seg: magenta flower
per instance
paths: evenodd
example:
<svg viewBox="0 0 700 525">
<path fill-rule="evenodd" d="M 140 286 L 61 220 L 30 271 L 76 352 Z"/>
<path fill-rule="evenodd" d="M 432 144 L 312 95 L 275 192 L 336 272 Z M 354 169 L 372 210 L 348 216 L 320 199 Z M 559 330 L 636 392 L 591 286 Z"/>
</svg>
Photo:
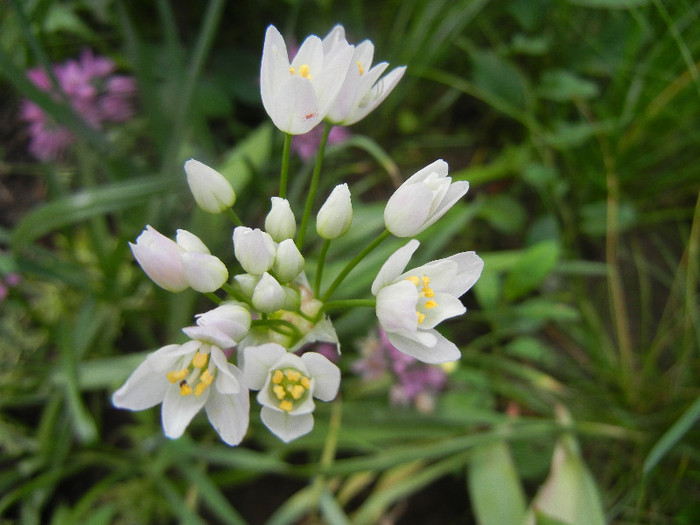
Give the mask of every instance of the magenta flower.
<svg viewBox="0 0 700 525">
<path fill-rule="evenodd" d="M 291 143 L 291 151 L 304 161 L 314 158 L 319 148 L 323 130 L 323 126 L 317 126 L 307 133 L 294 136 Z M 329 133 L 327 145 L 344 143 L 349 138 L 350 134 L 346 127 L 334 126 Z"/>
<path fill-rule="evenodd" d="M 65 97 L 76 112 L 93 128 L 101 130 L 104 124 L 127 121 L 134 114 L 133 101 L 136 91 L 135 80 L 129 76 L 113 74 L 117 67 L 112 60 L 96 55 L 90 50 L 85 49 L 78 60 L 73 59 L 53 66 L 53 72 L 59 85 L 62 95 L 55 91 L 49 76 L 43 68 L 37 67 L 27 71 L 28 78 L 41 90 L 48 92 L 59 102 L 63 102 Z M 37 159 L 43 161 L 52 161 L 60 159 L 66 148 L 76 140 L 71 131 L 58 124 L 35 103 L 24 99 L 20 113 L 20 118 L 27 123 L 30 138 L 29 151 Z"/>
</svg>

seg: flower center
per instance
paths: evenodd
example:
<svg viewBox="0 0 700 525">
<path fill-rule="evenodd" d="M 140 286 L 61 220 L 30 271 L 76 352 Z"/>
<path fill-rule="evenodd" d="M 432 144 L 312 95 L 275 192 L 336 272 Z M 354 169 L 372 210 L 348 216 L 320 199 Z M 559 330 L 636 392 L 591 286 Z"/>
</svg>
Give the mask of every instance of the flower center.
<svg viewBox="0 0 700 525">
<path fill-rule="evenodd" d="M 284 411 L 288 412 L 292 411 L 296 403 L 303 399 L 306 395 L 310 387 L 310 379 L 297 370 L 290 368 L 285 369 L 276 369 L 271 374 L 271 389 L 272 393 L 279 401 L 279 408 Z"/>
<path fill-rule="evenodd" d="M 201 396 L 207 388 L 214 381 L 215 376 L 207 367 L 209 360 L 209 352 L 202 353 L 198 350 L 187 367 L 177 370 L 171 371 L 166 374 L 167 379 L 173 384 L 179 383 L 181 396 L 187 396 L 193 394 L 197 397 Z"/>
<path fill-rule="evenodd" d="M 304 64 L 299 67 L 298 74 L 303 78 L 310 80 L 312 79 L 312 75 L 310 73 L 310 68 L 308 64 Z M 290 66 L 289 71 L 290 74 L 293 75 L 297 73 L 296 69 L 292 66 Z"/>
<path fill-rule="evenodd" d="M 435 294 L 434 290 L 430 286 L 430 278 L 424 275 L 420 278 L 414 275 L 405 278 L 413 283 L 419 289 L 419 297 L 418 308 L 416 312 L 418 324 L 421 324 L 425 319 L 426 315 L 420 310 L 427 309 L 437 308 L 438 304 L 433 298 Z M 423 299 L 427 299 L 424 302 Z"/>
</svg>

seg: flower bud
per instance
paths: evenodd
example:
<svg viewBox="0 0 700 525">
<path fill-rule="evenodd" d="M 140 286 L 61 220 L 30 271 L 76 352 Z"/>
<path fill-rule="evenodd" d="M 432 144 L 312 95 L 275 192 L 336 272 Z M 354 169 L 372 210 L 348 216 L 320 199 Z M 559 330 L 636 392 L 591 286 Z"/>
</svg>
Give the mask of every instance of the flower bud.
<svg viewBox="0 0 700 525">
<path fill-rule="evenodd" d="M 281 242 L 286 239 L 292 239 L 296 233 L 296 223 L 295 218 L 290 206 L 289 202 L 285 199 L 278 197 L 271 197 L 271 209 L 265 220 L 265 230 L 272 238 L 275 242 Z"/>
<path fill-rule="evenodd" d="M 176 233 L 176 244 L 186 252 L 195 252 L 203 254 L 210 254 L 210 251 L 200 238 L 186 230 L 178 229 Z"/>
<path fill-rule="evenodd" d="M 317 214 L 316 227 L 318 234 L 323 238 L 328 240 L 337 238 L 345 234 L 348 230 L 352 222 L 353 214 L 350 192 L 346 183 L 338 185 L 334 188 L 330 195 Z"/>
<path fill-rule="evenodd" d="M 276 279 L 266 272 L 264 272 L 253 292 L 252 299 L 253 305 L 255 309 L 263 313 L 270 313 L 279 310 L 284 306 L 287 296 L 283 288 Z"/>
<path fill-rule="evenodd" d="M 224 303 L 216 308 L 205 313 L 197 315 L 197 326 L 183 328 L 183 332 L 191 338 L 208 342 L 222 348 L 228 348 L 234 346 L 247 335 L 251 324 L 251 316 L 249 311 L 240 305 Z"/>
<path fill-rule="evenodd" d="M 251 298 L 254 291 L 255 287 L 258 283 L 260 279 L 260 276 L 255 276 L 248 274 L 240 274 L 235 276 L 234 275 L 234 279 L 235 287 L 247 298 Z"/>
<path fill-rule="evenodd" d="M 242 226 L 234 228 L 233 235 L 234 252 L 236 257 L 246 272 L 253 275 L 261 275 L 266 272 L 272 267 L 275 257 L 275 244 L 270 235 L 258 229 L 253 229 Z"/>
<path fill-rule="evenodd" d="M 292 239 L 286 239 L 280 243 L 277 247 L 273 269 L 275 275 L 281 283 L 287 283 L 293 281 L 301 272 L 304 268 L 305 260 Z"/>
<path fill-rule="evenodd" d="M 194 251 L 182 254 L 181 259 L 186 278 L 193 289 L 199 292 L 205 293 L 212 292 L 220 288 L 228 280 L 228 270 L 222 261 L 215 256 Z"/>
<path fill-rule="evenodd" d="M 149 278 L 160 287 L 173 292 L 178 292 L 187 288 L 189 284 L 184 271 L 180 256 L 183 251 L 174 241 L 166 237 L 148 225 L 134 243 L 129 243 L 133 254 L 135 258 Z"/>
<path fill-rule="evenodd" d="M 185 163 L 184 168 L 186 172 L 188 184 L 195 200 L 200 208 L 207 212 L 217 214 L 232 206 L 236 199 L 235 192 L 231 185 L 225 177 L 215 170 L 204 164 L 194 159 L 190 159 Z"/>
</svg>

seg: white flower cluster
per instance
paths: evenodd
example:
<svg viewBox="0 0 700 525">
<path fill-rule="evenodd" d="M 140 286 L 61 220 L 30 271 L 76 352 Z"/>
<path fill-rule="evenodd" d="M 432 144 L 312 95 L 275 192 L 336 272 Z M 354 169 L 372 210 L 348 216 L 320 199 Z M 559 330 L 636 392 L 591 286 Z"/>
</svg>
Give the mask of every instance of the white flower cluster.
<svg viewBox="0 0 700 525">
<path fill-rule="evenodd" d="M 242 271 L 229 279 L 229 270 L 196 235 L 179 229 L 175 242 L 149 226 L 131 246 L 133 255 L 148 276 L 159 286 L 175 293 L 191 287 L 220 303 L 217 307 L 196 317 L 195 325 L 182 329 L 189 340 L 183 344 L 167 345 L 149 355 L 112 397 L 115 406 L 138 411 L 161 404 L 163 429 L 169 438 L 178 438 L 202 407 L 224 442 L 236 446 L 245 436 L 249 421 L 249 390 L 257 390 L 262 422 L 286 443 L 313 430 L 314 399 L 331 402 L 339 391 L 341 370 L 325 356 L 315 352 L 298 353 L 310 343 L 323 342 L 338 347 L 338 337 L 323 304 L 359 260 L 352 260 L 323 296 L 318 289 L 326 245 L 349 231 L 353 217 L 351 195 L 347 183 L 336 186 L 316 214 L 316 232 L 324 241 L 315 288 L 307 281 L 301 241 L 310 206 L 306 207 L 300 231 L 290 202 L 282 196 L 273 196 L 263 229 L 244 226 L 231 209 L 237 195 L 224 175 L 192 158 L 184 166 L 194 199 L 203 210 L 212 213 L 231 212 L 237 225 L 232 234 L 233 254 Z M 261 68 L 261 96 L 267 113 L 278 128 L 289 135 L 306 133 L 320 123 L 350 125 L 367 116 L 392 90 L 404 74 L 405 67 L 398 67 L 380 79 L 388 65 L 385 61 L 372 67 L 373 45 L 368 40 L 355 47 L 346 42 L 344 28 L 338 24 L 324 39 L 309 35 L 290 62 L 282 35 L 271 25 L 266 32 Z M 442 363 L 460 358 L 458 347 L 434 329 L 441 321 L 466 312 L 459 298 L 478 280 L 484 263 L 474 252 L 463 252 L 404 272 L 419 243 L 414 238 L 387 259 L 371 286 L 377 318 L 391 343 L 400 351 L 427 363 Z M 380 236 L 412 237 L 429 227 L 447 212 L 468 190 L 468 182 L 450 180 L 447 163 L 439 159 L 408 178 L 389 199 L 384 211 L 385 233 Z M 227 296 L 224 300 L 212 293 L 221 289 Z M 228 361 L 235 351 L 237 366 Z"/>
</svg>

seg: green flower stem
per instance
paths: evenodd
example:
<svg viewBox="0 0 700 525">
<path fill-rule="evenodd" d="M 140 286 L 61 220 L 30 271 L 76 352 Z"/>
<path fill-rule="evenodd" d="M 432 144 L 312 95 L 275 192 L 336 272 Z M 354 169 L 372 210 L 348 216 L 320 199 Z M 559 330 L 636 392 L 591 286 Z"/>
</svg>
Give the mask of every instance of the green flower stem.
<svg viewBox="0 0 700 525">
<path fill-rule="evenodd" d="M 319 295 L 322 276 L 324 268 L 326 255 L 331 242 L 330 239 L 326 239 L 323 243 L 319 257 L 315 282 L 314 291 L 314 295 L 317 296 Z"/>
<path fill-rule="evenodd" d="M 314 500 L 316 503 L 315 507 L 318 508 L 320 500 L 326 480 L 326 476 L 323 472 L 328 470 L 332 466 L 336 454 L 338 438 L 342 420 L 342 399 L 339 395 L 332 404 L 328 431 L 321 454 L 319 465 L 321 472 L 315 476 L 313 483 Z"/>
<path fill-rule="evenodd" d="M 325 121 L 321 140 L 318 151 L 310 185 L 304 210 L 303 215 L 298 234 L 296 243 L 299 250 L 302 251 L 307 225 L 310 218 L 319 181 L 326 145 L 330 131 L 333 125 Z"/>
<path fill-rule="evenodd" d="M 291 322 L 281 319 L 258 319 L 251 322 L 251 327 L 260 327 L 269 328 L 283 335 L 293 337 L 300 339 L 302 335 L 298 328 Z"/>
<path fill-rule="evenodd" d="M 325 303 L 327 300 L 357 264 L 380 244 L 392 234 L 386 229 L 376 238 L 346 265 L 333 282 L 329 288 L 322 297 L 321 301 Z"/>
<path fill-rule="evenodd" d="M 323 311 L 327 311 L 333 309 L 345 308 L 360 307 L 376 307 L 376 299 L 348 299 L 346 300 L 339 300 L 326 302 L 323 307 Z"/>
<path fill-rule="evenodd" d="M 236 226 L 243 226 L 243 222 L 241 220 L 232 208 L 226 208 L 226 212 L 229 217 Z"/>
<path fill-rule="evenodd" d="M 221 288 L 230 296 L 234 299 L 247 305 L 252 308 L 252 304 L 250 299 L 246 297 L 228 283 L 224 283 Z"/>
<path fill-rule="evenodd" d="M 285 139 L 282 160 L 282 164 L 280 177 L 280 181 L 279 196 L 282 198 L 286 198 L 287 183 L 288 177 L 290 158 L 290 151 L 292 136 L 291 134 L 285 134 Z"/>
<path fill-rule="evenodd" d="M 219 305 L 224 301 L 212 292 L 205 293 L 205 295 L 213 302 L 218 305 Z"/>
</svg>

